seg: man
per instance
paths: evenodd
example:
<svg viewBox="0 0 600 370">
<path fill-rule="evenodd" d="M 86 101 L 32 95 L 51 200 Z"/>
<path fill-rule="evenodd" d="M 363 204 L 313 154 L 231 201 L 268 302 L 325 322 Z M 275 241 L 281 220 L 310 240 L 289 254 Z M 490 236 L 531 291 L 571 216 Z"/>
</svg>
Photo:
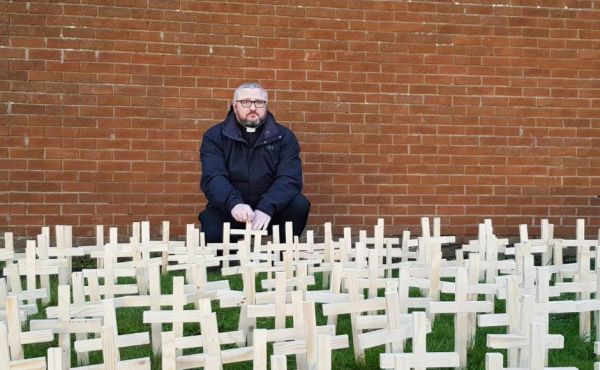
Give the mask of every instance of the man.
<svg viewBox="0 0 600 370">
<path fill-rule="evenodd" d="M 246 223 L 251 223 L 252 230 L 268 230 L 268 226 L 279 225 L 282 242 L 286 221 L 293 221 L 293 235 L 301 234 L 306 224 L 310 207 L 310 203 L 301 192 L 303 183 L 299 143 L 291 130 L 277 123 L 276 119 L 268 110 L 268 93 L 258 83 L 245 83 L 235 90 L 231 108 L 225 120 L 206 131 L 201 145 L 200 154 L 202 170 L 201 187 L 208 201 L 207 208 L 198 215 L 207 242 L 217 243 L 223 241 L 222 228 L 224 222 L 230 222 L 233 228 L 244 228 Z"/>
</svg>

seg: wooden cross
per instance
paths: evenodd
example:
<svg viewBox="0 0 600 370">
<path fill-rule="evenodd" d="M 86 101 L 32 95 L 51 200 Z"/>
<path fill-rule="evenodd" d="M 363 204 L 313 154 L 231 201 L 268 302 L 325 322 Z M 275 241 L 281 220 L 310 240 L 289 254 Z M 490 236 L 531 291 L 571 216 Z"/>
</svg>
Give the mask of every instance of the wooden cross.
<svg viewBox="0 0 600 370">
<path fill-rule="evenodd" d="M 59 269 L 59 285 L 70 284 L 70 281 L 72 269 L 72 256 L 83 256 L 83 250 L 73 249 L 72 246 L 72 226 L 68 225 L 56 225 L 55 230 L 56 248 L 48 248 L 48 257 L 56 257 L 66 261 L 66 267 Z"/>
<path fill-rule="evenodd" d="M 84 270 L 84 276 L 88 281 L 88 285 L 85 290 L 85 296 L 90 295 L 91 301 L 100 301 L 102 296 L 106 299 L 110 299 L 117 295 L 137 295 L 140 287 L 136 284 L 117 284 L 117 278 L 121 276 L 127 276 L 131 277 L 136 276 L 136 272 L 135 267 L 131 267 L 131 264 L 127 265 L 117 264 L 116 245 L 111 242 L 105 246 L 103 253 L 103 269 L 88 269 Z M 104 277 L 104 284 L 100 285 L 98 278 Z"/>
<path fill-rule="evenodd" d="M 316 303 L 324 304 L 333 303 L 349 302 L 350 298 L 348 293 L 343 293 L 341 289 L 343 276 L 342 267 L 342 263 L 338 262 L 332 264 L 330 278 L 330 282 L 328 285 L 329 289 L 317 290 L 310 290 L 305 292 L 304 297 L 306 301 L 313 301 Z M 328 318 L 328 325 L 336 325 L 337 321 L 337 315 L 330 315 Z"/>
<path fill-rule="evenodd" d="M 323 315 L 330 317 L 342 314 L 350 314 L 355 358 L 360 362 L 364 357 L 364 349 L 368 348 L 369 343 L 376 343 L 379 339 L 373 339 L 366 333 L 362 334 L 363 330 L 383 329 L 389 326 L 389 318 L 386 310 L 386 315 L 360 315 L 365 312 L 373 312 L 386 309 L 386 299 L 382 297 L 375 297 L 368 299 L 362 299 L 361 291 L 367 287 L 383 288 L 396 290 L 398 294 L 398 302 L 399 306 L 394 308 L 394 313 L 400 315 L 408 313 L 408 309 L 426 309 L 431 301 L 431 297 L 423 297 L 414 298 L 409 296 L 409 287 L 416 287 L 424 279 L 416 279 L 411 276 L 410 267 L 404 267 L 400 269 L 398 279 L 374 279 L 372 275 L 365 279 L 358 278 L 362 271 L 354 269 L 347 271 L 348 293 L 348 302 L 337 302 L 323 305 Z M 362 340 L 363 346 L 361 342 L 361 336 L 367 339 Z"/>
<path fill-rule="evenodd" d="M 198 367 L 202 366 L 206 369 L 213 368 L 221 368 L 223 364 L 246 361 L 252 361 L 253 365 L 253 370 L 267 370 L 267 352 L 266 329 L 255 329 L 253 333 L 253 346 L 247 347 L 220 350 L 219 355 L 194 354 L 186 355 L 181 354 L 183 349 L 203 347 L 208 342 L 217 341 L 221 345 L 229 343 L 235 343 L 234 335 L 239 334 L 239 338 L 243 338 L 243 333 L 217 333 L 219 338 L 214 338 L 214 330 L 208 330 L 214 328 L 215 325 L 210 326 L 206 324 L 212 319 L 213 314 L 205 318 L 201 318 L 205 329 L 202 335 L 185 337 L 178 336 L 172 331 L 162 333 L 162 359 L 161 368 L 165 370 L 174 370 L 183 368 Z M 209 331 L 212 333 L 213 337 L 210 336 Z"/>
<path fill-rule="evenodd" d="M 529 330 L 531 334 L 529 338 L 515 338 L 507 339 L 506 346 L 515 345 L 527 346 L 531 355 L 526 364 L 521 366 L 520 369 L 529 370 L 544 370 L 548 369 L 563 370 L 575 370 L 578 368 L 572 367 L 556 367 L 549 368 L 544 366 L 545 360 L 544 354 L 547 347 L 562 348 L 563 344 L 563 337 L 560 335 L 548 335 L 545 324 L 538 322 L 531 322 Z M 486 353 L 486 370 L 506 370 L 503 366 L 503 358 L 501 353 Z"/>
<path fill-rule="evenodd" d="M 467 329 L 475 324 L 469 321 L 468 313 L 493 312 L 494 308 L 493 302 L 483 301 L 469 301 L 467 298 L 467 286 L 468 284 L 466 268 L 458 268 L 456 274 L 454 302 L 430 302 L 428 312 L 431 314 L 450 313 L 454 314 L 454 326 L 455 332 L 454 336 L 455 350 L 459 355 L 460 359 L 460 367 L 466 367 L 467 363 L 467 351 L 469 344 L 471 330 Z"/>
<path fill-rule="evenodd" d="M 9 294 L 6 283 L 6 278 L 2 277 L 4 278 L 0 278 L 0 320 L 6 320 L 7 315 L 6 308 L 6 298 Z M 21 305 L 19 312 L 19 321 L 23 322 L 27 321 L 27 313 Z M 37 313 L 37 305 L 30 305 L 36 308 L 34 313 Z"/>
<path fill-rule="evenodd" d="M 102 319 L 73 319 L 70 310 L 71 306 L 70 285 L 59 285 L 58 290 L 58 319 L 52 319 L 30 320 L 30 326 L 31 330 L 43 330 L 47 329 L 51 330 L 53 334 L 58 334 L 58 345 L 64 349 L 65 360 L 67 364 L 70 364 L 71 356 L 71 333 L 79 334 L 96 333 L 100 333 L 102 329 Z"/>
<path fill-rule="evenodd" d="M 113 299 L 105 299 L 102 303 L 104 312 L 103 319 L 103 326 L 101 332 L 101 338 L 76 340 L 74 344 L 76 352 L 102 351 L 104 364 L 86 366 L 86 370 L 120 369 L 135 370 L 145 370 L 150 369 L 150 358 L 141 358 L 122 361 L 120 359 L 119 348 L 151 344 L 148 332 L 118 335 L 115 307 Z"/>
<path fill-rule="evenodd" d="M 199 243 L 200 236 L 199 229 L 195 228 L 193 224 L 188 224 L 186 231 L 186 242 L 184 247 L 170 248 L 168 260 L 174 263 L 167 266 L 167 271 L 174 271 L 185 270 L 186 276 L 186 280 L 189 282 L 194 279 L 194 274 L 193 267 L 200 265 L 206 274 L 206 267 L 219 266 L 219 259 L 217 258 L 215 249 L 209 248 L 203 243 Z"/>
<path fill-rule="evenodd" d="M 151 277 L 151 286 L 150 311 L 144 311 L 143 322 L 151 324 L 152 335 L 153 353 L 157 356 L 161 350 L 161 335 L 163 323 L 172 323 L 172 332 L 178 337 L 183 336 L 183 322 L 199 322 L 199 318 L 197 317 L 190 321 L 190 315 L 195 311 L 184 310 L 184 306 L 192 299 L 197 302 L 196 295 L 192 293 L 187 296 L 185 292 L 184 278 L 180 276 L 173 277 L 173 295 L 160 295 L 160 283 L 158 273 L 158 269 L 154 267 Z M 172 305 L 172 311 L 160 310 L 163 305 Z M 201 311 L 202 315 L 206 311 Z"/>
<path fill-rule="evenodd" d="M 439 251 L 441 254 L 441 245 L 445 243 L 451 243 L 455 242 L 455 236 L 441 236 L 440 223 L 440 218 L 434 218 L 434 229 L 433 236 L 430 232 L 429 217 L 422 217 L 421 222 L 422 236 L 418 239 L 417 262 L 427 265 L 430 264 L 429 258 Z"/>
<path fill-rule="evenodd" d="M 12 232 L 4 232 L 4 248 L 0 249 L 0 261 L 4 261 L 7 265 L 12 263 L 17 257 L 17 255 L 14 250 L 14 237 Z"/>
<path fill-rule="evenodd" d="M 146 307 L 153 311 L 159 311 L 161 306 L 172 306 L 173 310 L 171 312 L 175 315 L 184 309 L 185 305 L 192 302 L 197 301 L 195 291 L 192 286 L 184 286 L 183 277 L 174 277 L 173 294 L 162 294 L 161 292 L 159 264 L 151 264 L 149 272 L 149 286 L 150 294 L 139 296 L 124 296 L 112 299 L 115 307 Z M 83 273 L 74 273 L 73 281 L 74 283 L 74 295 L 80 295 L 80 297 L 72 307 L 73 315 L 78 316 L 102 316 L 104 313 L 104 308 L 100 302 L 96 303 L 85 303 L 83 290 Z M 151 325 L 153 352 L 157 355 L 160 351 L 160 339 L 162 328 L 161 324 L 153 323 Z M 56 317 L 58 311 L 52 308 L 48 308 L 47 313 L 48 317 Z M 182 325 L 174 324 L 172 329 L 177 333 L 183 333 L 183 329 Z M 81 337 L 77 339 L 85 339 Z"/>
<path fill-rule="evenodd" d="M 585 247 L 588 251 L 592 246 L 597 248 L 600 244 L 600 237 L 596 240 L 585 240 L 585 219 L 577 219 L 576 224 L 576 239 L 554 239 L 553 257 L 554 261 L 554 266 L 559 266 L 563 265 L 563 249 L 567 247 L 576 247 L 578 250 Z M 562 282 L 563 278 L 560 274 L 558 280 Z"/>
<path fill-rule="evenodd" d="M 521 309 L 519 279 L 517 276 L 512 275 L 505 278 L 505 302 L 506 312 L 497 314 L 486 314 L 478 316 L 478 324 L 480 327 L 499 326 L 507 326 L 507 333 L 515 335 L 521 333 L 520 313 Z M 518 349 L 508 349 L 508 362 L 510 367 L 516 367 L 518 363 Z"/>
<path fill-rule="evenodd" d="M 342 335 L 336 336 L 332 333 L 330 328 L 324 327 L 325 333 L 317 325 L 316 319 L 315 302 L 302 302 L 301 309 L 302 323 L 297 323 L 295 315 L 294 320 L 296 339 L 289 341 L 278 341 L 273 344 L 273 353 L 275 356 L 282 355 L 302 355 L 306 354 L 306 362 L 302 361 L 297 362 L 299 369 L 327 369 L 331 367 L 331 350 L 346 348 L 349 346 L 347 335 Z M 319 365 L 323 367 L 316 367 Z"/>
<path fill-rule="evenodd" d="M 13 295 L 17 297 L 20 304 L 20 308 L 24 313 L 21 320 L 25 321 L 28 316 L 38 313 L 38 308 L 36 302 L 39 299 L 44 299 L 48 297 L 49 291 L 46 289 L 31 289 L 23 290 L 22 288 L 20 275 L 18 271 L 18 267 L 16 263 L 11 263 L 5 268 L 4 272 L 8 281 L 8 287 L 5 278 L 0 279 L 0 310 L 5 310 L 5 298 L 9 295 Z M 24 304 L 25 301 L 34 303 Z"/>
<path fill-rule="evenodd" d="M 256 293 L 256 274 L 262 272 L 283 272 L 283 266 L 268 266 L 261 264 L 250 263 L 245 266 L 241 266 L 242 271 L 244 304 L 241 305 L 239 324 L 238 325 L 238 329 L 248 332 L 256 326 L 256 317 L 251 317 L 248 313 L 248 307 L 251 305 L 257 305 L 274 302 L 275 294 L 272 292 L 266 292 Z M 313 276 L 295 281 L 302 285 L 306 284 L 306 281 L 312 282 Z M 285 293 L 287 290 L 287 282 L 283 282 L 283 288 L 279 290 Z M 250 336 L 247 340 L 251 340 Z"/>
<path fill-rule="evenodd" d="M 332 263 L 336 261 L 334 256 L 336 244 L 333 240 L 332 231 L 332 224 L 328 222 L 324 224 L 323 253 L 323 266 L 325 269 L 322 276 L 323 280 L 323 288 L 327 288 L 327 284 L 329 283 L 329 272 L 331 268 Z M 344 254 L 343 258 L 347 259 L 347 254 Z M 346 236 L 346 228 L 344 230 L 344 236 Z M 347 234 L 350 234 L 350 229 L 348 228 Z M 351 244 L 351 239 L 346 242 Z"/>
<path fill-rule="evenodd" d="M 237 242 L 232 244 L 231 237 L 238 235 L 243 237 L 239 242 L 242 242 L 249 254 L 252 249 L 253 237 L 254 239 L 254 246 L 260 246 L 263 236 L 267 235 L 267 231 L 263 230 L 251 230 L 251 222 L 245 224 L 245 229 L 231 229 L 230 223 L 223 223 L 223 239 L 221 243 L 214 243 L 209 245 L 209 247 L 215 250 L 222 249 L 222 258 L 223 262 L 222 266 L 226 269 L 230 267 L 230 260 L 236 260 L 236 257 L 229 254 L 234 247 L 240 248 Z"/>
<path fill-rule="evenodd" d="M 454 352 L 426 352 L 427 318 L 425 312 L 413 312 L 412 353 L 384 353 L 380 354 L 380 367 L 384 369 L 406 370 L 415 369 L 419 370 L 427 368 L 448 367 L 458 367 L 460 363 L 458 354 Z"/>
<path fill-rule="evenodd" d="M 387 325 L 382 329 L 375 330 L 360 334 L 358 336 L 360 348 L 363 350 L 385 344 L 386 346 L 386 352 L 390 352 L 395 353 L 404 351 L 404 341 L 412 336 L 413 332 L 412 328 L 413 320 L 412 315 L 407 313 L 406 297 L 402 299 L 398 290 L 391 288 L 385 292 L 385 305 Z M 431 327 L 429 323 L 426 328 L 427 332 L 431 332 Z M 401 291 L 403 286 L 398 286 Z M 409 270 L 405 269 L 406 273 Z"/>
<path fill-rule="evenodd" d="M 596 300 L 578 301 L 549 301 L 550 289 L 549 283 L 550 279 L 550 269 L 546 267 L 536 267 L 537 276 L 536 295 L 522 295 L 523 301 L 520 306 L 520 313 L 518 317 L 519 323 L 517 334 L 497 335 L 488 334 L 488 346 L 498 348 L 518 348 L 518 365 L 521 366 L 528 361 L 530 356 L 528 352 L 529 348 L 526 345 L 526 339 L 531 336 L 529 323 L 536 321 L 544 324 L 548 329 L 549 314 L 554 313 L 566 313 L 592 311 L 600 309 L 600 301 Z M 535 350 L 542 353 L 543 358 L 547 358 L 547 349 L 538 349 Z M 550 345 L 556 345 L 555 339 L 550 339 Z M 509 364 L 515 362 L 509 356 Z"/>
<path fill-rule="evenodd" d="M 592 293 L 596 293 L 598 289 L 597 284 L 597 278 L 590 270 L 592 252 L 590 252 L 588 247 L 585 246 L 578 249 L 577 258 L 577 272 L 573 278 L 574 282 L 557 282 L 554 287 L 550 288 L 551 295 L 558 296 L 563 293 L 576 293 L 576 300 L 589 300 Z M 591 312 L 581 312 L 579 315 L 579 333 L 581 338 L 589 337 L 591 333 Z"/>
<path fill-rule="evenodd" d="M 513 248 L 505 248 L 505 255 L 515 255 L 516 269 L 519 274 L 522 270 L 523 266 L 523 260 L 526 255 L 534 254 L 541 254 L 545 256 L 549 255 L 550 247 L 547 240 L 542 239 L 538 240 L 530 240 L 528 236 L 527 225 L 522 223 L 519 227 L 520 243 L 515 243 Z"/>
<path fill-rule="evenodd" d="M 362 230 L 359 233 L 359 242 L 363 243 L 366 245 L 373 245 L 374 250 L 377 252 L 378 259 L 377 263 L 380 265 L 384 264 L 390 268 L 391 268 L 394 257 L 401 257 L 401 250 L 398 248 L 393 248 L 394 245 L 398 245 L 400 242 L 399 238 L 386 238 L 384 228 L 384 218 L 378 218 L 377 223 L 374 227 L 373 237 L 367 237 L 366 231 Z"/>
<path fill-rule="evenodd" d="M 6 298 L 6 319 L 7 339 L 10 355 L 10 360 L 23 360 L 24 356 L 23 345 L 34 343 L 49 342 L 53 340 L 53 335 L 51 330 L 32 330 L 28 332 L 22 332 L 21 327 L 21 322 L 19 318 L 19 305 L 17 297 L 10 296 Z"/>
<path fill-rule="evenodd" d="M 36 276 L 53 275 L 58 274 L 60 269 L 67 266 L 65 260 L 48 260 L 44 261 L 36 259 L 36 241 L 28 240 L 26 243 L 26 248 L 25 259 L 18 260 L 17 265 L 18 269 L 11 270 L 10 266 L 4 268 L 4 275 L 12 274 L 14 276 L 16 271 L 16 276 L 26 276 L 26 281 L 27 291 L 34 292 L 37 287 Z M 30 304 L 35 304 L 37 299 L 32 296 L 26 301 Z M 16 284 L 11 284 L 11 287 L 18 285 Z"/>
<path fill-rule="evenodd" d="M 0 367 L 3 369 L 19 369 L 42 370 L 46 370 L 46 361 L 45 357 L 34 358 L 30 359 L 12 359 L 11 352 L 9 345 L 9 336 L 7 328 L 7 323 L 4 321 L 0 321 Z"/>
<path fill-rule="evenodd" d="M 323 315 L 327 316 L 345 314 L 350 314 L 355 360 L 359 362 L 364 362 L 364 352 L 360 347 L 358 337 L 362 333 L 362 329 L 359 324 L 359 318 L 363 312 L 374 311 L 385 308 L 385 298 L 376 298 L 365 300 L 361 299 L 360 289 L 358 283 L 358 276 L 359 272 L 356 270 L 348 270 L 348 293 L 350 298 L 350 302 L 336 303 L 326 304 L 322 306 L 323 311 Z"/>
<path fill-rule="evenodd" d="M 302 292 L 296 291 L 286 295 L 285 282 L 286 280 L 283 272 L 276 272 L 277 285 L 274 296 L 270 301 L 274 303 L 267 303 L 248 305 L 247 310 L 248 317 L 254 318 L 263 317 L 275 317 L 275 328 L 267 331 L 267 341 L 276 342 L 281 342 L 304 338 L 303 333 L 304 313 L 302 310 Z M 305 368 L 307 363 L 306 354 L 299 353 L 296 357 L 298 368 Z M 286 328 L 286 317 L 293 317 L 293 324 L 292 328 Z M 257 297 L 257 303 L 261 300 Z"/>
</svg>

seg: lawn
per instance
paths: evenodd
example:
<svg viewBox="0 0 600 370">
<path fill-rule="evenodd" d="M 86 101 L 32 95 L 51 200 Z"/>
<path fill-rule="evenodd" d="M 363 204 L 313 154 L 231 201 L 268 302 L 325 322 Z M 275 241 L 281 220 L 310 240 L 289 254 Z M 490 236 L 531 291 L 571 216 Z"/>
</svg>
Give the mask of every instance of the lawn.
<svg viewBox="0 0 600 370">
<path fill-rule="evenodd" d="M 565 348 L 561 350 L 550 350 L 549 359 L 549 367 L 565 366 L 573 366 L 583 370 L 592 370 L 595 359 L 593 352 L 593 338 L 581 339 L 578 334 L 578 316 L 574 314 L 551 315 L 549 332 L 565 336 Z M 439 314 L 436 318 L 432 331 L 427 338 L 427 352 L 452 352 L 454 347 L 453 338 L 454 334 L 453 319 L 451 315 Z M 370 369 L 379 368 L 379 353 L 383 352 L 383 347 L 366 350 L 365 363 L 355 363 L 351 343 L 348 349 L 333 351 L 333 368 L 356 369 Z M 468 354 L 468 369 L 485 369 L 485 353 L 494 351 L 486 347 L 486 333 L 506 333 L 505 328 L 478 328 L 475 340 Z M 118 308 L 117 313 L 119 334 L 142 332 L 150 332 L 150 326 L 142 323 L 143 308 Z M 213 302 L 213 310 L 217 313 L 219 330 L 221 332 L 237 330 L 239 312 L 239 308 L 219 308 L 218 302 Z M 152 357 L 152 369 L 161 369 L 160 356 L 152 356 L 151 345 L 132 347 L 121 350 L 121 359 L 127 359 L 145 357 Z M 26 358 L 45 356 L 49 347 L 57 346 L 57 340 L 51 343 L 25 345 Z M 352 341 L 349 315 L 340 315 L 338 319 L 337 334 L 347 334 Z M 163 293 L 170 293 L 172 289 L 172 278 L 176 272 L 162 277 L 161 283 Z M 241 278 L 237 276 L 227 277 L 232 289 L 242 290 Z M 200 334 L 199 326 L 195 324 L 185 324 L 185 335 Z M 256 325 L 260 328 L 272 328 L 274 324 L 273 319 L 259 319 Z M 250 363 L 224 365 L 224 369 L 253 369 Z M 90 363 L 102 363 L 101 352 L 90 353 Z M 56 305 L 56 279 L 52 279 L 51 306 Z M 317 318 L 319 325 L 325 325 L 326 319 L 322 314 L 320 305 L 317 305 Z M 504 312 L 504 302 L 496 299 L 495 306 L 496 313 Z M 44 307 L 40 306 L 39 313 L 29 319 L 38 319 L 45 318 Z M 223 279 L 218 273 L 208 274 L 209 280 Z M 295 368 L 293 356 L 288 356 L 288 368 Z M 452 294 L 442 294 L 441 300 L 452 300 Z M 132 281 L 121 278 L 119 283 L 131 283 Z M 76 365 L 75 355 L 73 350 L 72 366 Z M 316 274 L 317 284 L 320 284 L 320 274 Z M 405 350 L 410 352 L 410 339 Z M 169 330 L 169 325 L 164 324 L 163 330 Z M 560 299 L 573 299 L 566 296 Z M 27 324 L 23 330 L 28 330 Z"/>
</svg>

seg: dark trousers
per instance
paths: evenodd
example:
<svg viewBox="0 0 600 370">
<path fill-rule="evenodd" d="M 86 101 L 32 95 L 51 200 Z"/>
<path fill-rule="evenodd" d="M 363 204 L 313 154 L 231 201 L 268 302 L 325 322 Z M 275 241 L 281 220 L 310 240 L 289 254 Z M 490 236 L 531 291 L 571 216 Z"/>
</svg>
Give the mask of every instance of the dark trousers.
<svg viewBox="0 0 600 370">
<path fill-rule="evenodd" d="M 296 236 L 300 235 L 305 228 L 310 209 L 310 202 L 303 194 L 299 193 L 279 212 L 273 215 L 269 225 L 269 235 L 272 235 L 272 225 L 279 225 L 280 242 L 285 242 L 285 222 L 293 222 L 293 234 Z M 205 239 L 207 243 L 221 243 L 223 238 L 223 224 L 228 221 L 233 229 L 244 229 L 246 224 L 235 221 L 229 212 L 219 208 L 209 206 L 199 214 L 198 218 L 201 224 L 201 230 L 205 235 Z"/>
</svg>

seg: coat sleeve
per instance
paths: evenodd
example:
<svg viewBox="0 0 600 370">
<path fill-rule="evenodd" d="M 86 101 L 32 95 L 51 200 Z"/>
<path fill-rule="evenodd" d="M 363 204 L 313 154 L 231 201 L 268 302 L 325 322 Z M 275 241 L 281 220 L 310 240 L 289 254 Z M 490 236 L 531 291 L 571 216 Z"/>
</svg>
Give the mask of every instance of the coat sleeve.
<svg viewBox="0 0 600 370">
<path fill-rule="evenodd" d="M 272 216 L 286 206 L 297 194 L 301 192 L 303 184 L 302 171 L 302 166 L 300 156 L 300 147 L 296 136 L 290 132 L 289 139 L 280 146 L 279 161 L 276 169 L 275 178 L 273 183 L 266 193 L 263 194 L 259 202 L 255 208 Z"/>
<path fill-rule="evenodd" d="M 223 209 L 228 212 L 236 205 L 244 202 L 240 192 L 233 186 L 229 180 L 229 175 L 225 161 L 225 155 L 222 146 L 215 138 L 205 134 L 201 145 L 200 154 L 202 169 L 201 182 L 200 186 L 206 197 L 211 205 Z"/>
</svg>

